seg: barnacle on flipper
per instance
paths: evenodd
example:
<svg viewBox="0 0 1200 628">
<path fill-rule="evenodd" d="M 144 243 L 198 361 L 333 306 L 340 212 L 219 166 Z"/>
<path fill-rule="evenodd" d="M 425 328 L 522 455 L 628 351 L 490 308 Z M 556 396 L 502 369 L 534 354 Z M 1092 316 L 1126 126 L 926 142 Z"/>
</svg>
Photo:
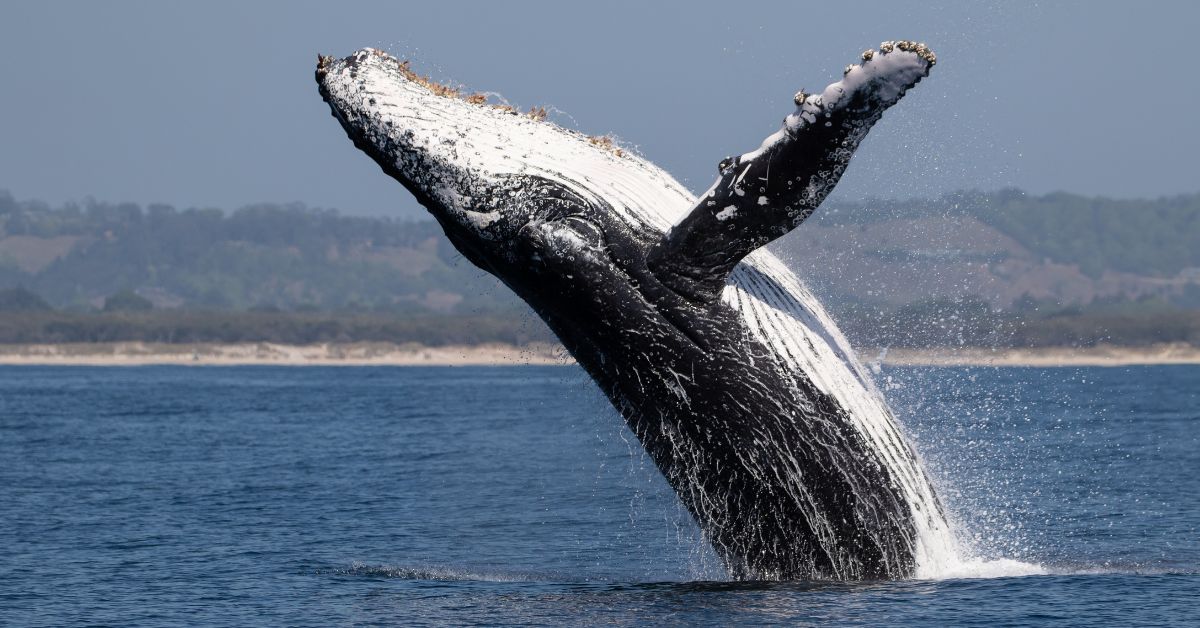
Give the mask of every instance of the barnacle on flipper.
<svg viewBox="0 0 1200 628">
<path fill-rule="evenodd" d="M 329 64 L 335 60 L 332 56 L 317 54 L 318 60 L 316 74 L 318 80 L 323 79 L 327 73 Z"/>
<path fill-rule="evenodd" d="M 932 50 L 924 43 L 905 40 L 898 40 L 896 41 L 885 41 L 880 44 L 879 52 L 887 54 L 897 50 L 915 53 L 924 60 L 931 66 L 935 65 L 937 61 L 936 56 Z M 863 60 L 866 61 L 874 56 L 874 52 L 870 50 L 863 52 Z"/>
</svg>

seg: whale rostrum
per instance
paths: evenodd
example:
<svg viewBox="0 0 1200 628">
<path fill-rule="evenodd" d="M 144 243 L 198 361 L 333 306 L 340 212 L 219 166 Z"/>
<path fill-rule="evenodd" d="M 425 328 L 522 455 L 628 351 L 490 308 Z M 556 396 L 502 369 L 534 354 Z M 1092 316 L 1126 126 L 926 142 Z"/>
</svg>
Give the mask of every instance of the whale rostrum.
<svg viewBox="0 0 1200 628">
<path fill-rule="evenodd" d="M 944 560 L 955 544 L 931 483 L 888 407 L 828 314 L 798 278 L 762 246 L 799 226 L 830 193 L 873 123 L 931 70 L 936 57 L 922 44 L 898 40 L 868 51 L 820 94 L 797 93 L 781 128 L 753 151 L 720 161 L 718 181 L 698 199 L 654 164 L 602 137 L 590 137 L 546 121 L 544 109 L 524 113 L 425 78 L 388 54 L 367 48 L 342 59 L 319 57 L 316 75 L 322 96 L 353 142 L 427 207 L 462 255 L 496 276 L 532 307 L 611 400 L 736 579 L 870 579 L 918 576 Z"/>
</svg>

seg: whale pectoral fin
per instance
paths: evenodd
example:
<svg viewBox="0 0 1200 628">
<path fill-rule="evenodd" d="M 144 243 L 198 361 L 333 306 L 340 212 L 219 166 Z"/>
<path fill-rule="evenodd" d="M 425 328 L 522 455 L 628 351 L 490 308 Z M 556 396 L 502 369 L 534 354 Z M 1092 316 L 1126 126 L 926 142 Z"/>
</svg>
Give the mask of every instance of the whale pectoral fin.
<svg viewBox="0 0 1200 628">
<path fill-rule="evenodd" d="M 848 66 L 843 80 L 828 86 L 821 95 L 795 94 L 796 110 L 785 118 L 781 129 L 766 139 L 757 150 L 721 161 L 719 179 L 697 203 L 653 248 L 647 260 L 652 273 L 664 284 L 695 302 L 710 302 L 719 295 L 731 270 L 749 253 L 792 230 L 811 214 L 832 190 L 846 168 L 853 153 L 872 125 L 928 72 L 937 59 L 923 44 L 902 41 L 882 43 L 879 51 L 864 51 L 862 64 Z"/>
</svg>

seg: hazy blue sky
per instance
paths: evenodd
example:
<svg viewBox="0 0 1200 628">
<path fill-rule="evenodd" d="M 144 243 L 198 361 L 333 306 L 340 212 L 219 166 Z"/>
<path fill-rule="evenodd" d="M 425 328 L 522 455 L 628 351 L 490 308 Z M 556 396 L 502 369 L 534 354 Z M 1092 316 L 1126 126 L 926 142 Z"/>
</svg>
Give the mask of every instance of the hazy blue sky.
<svg viewBox="0 0 1200 628">
<path fill-rule="evenodd" d="M 421 211 L 409 195 L 352 146 L 319 98 L 312 75 L 317 52 L 344 55 L 368 45 L 414 60 L 414 68 L 477 90 L 498 92 L 515 105 L 551 105 L 559 122 L 593 134 L 611 132 L 672 172 L 695 191 L 708 186 L 722 157 L 752 149 L 780 124 L 798 87 L 815 90 L 840 77 L 842 67 L 885 38 L 926 40 L 940 57 L 933 74 L 887 115 L 863 145 L 838 191 L 844 198 L 934 196 L 951 189 L 1017 186 L 1039 193 L 1056 190 L 1127 197 L 1200 192 L 1200 116 L 1195 44 L 1199 2 L 894 2 L 688 3 L 456 3 L 433 0 L 419 3 L 5 2 L 0 11 L 0 189 L 54 203 L 85 198 L 231 208 L 258 201 L 295 201 L 352 212 L 416 216 Z"/>
</svg>

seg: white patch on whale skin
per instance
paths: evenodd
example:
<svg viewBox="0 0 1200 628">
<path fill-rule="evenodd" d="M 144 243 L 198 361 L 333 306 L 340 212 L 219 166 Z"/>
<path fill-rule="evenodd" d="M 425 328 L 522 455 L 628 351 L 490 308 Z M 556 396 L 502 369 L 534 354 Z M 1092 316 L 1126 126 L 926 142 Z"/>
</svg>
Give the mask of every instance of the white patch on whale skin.
<svg viewBox="0 0 1200 628">
<path fill-rule="evenodd" d="M 716 219 L 720 221 L 724 221 L 736 216 L 738 210 L 736 206 L 732 205 L 729 205 L 715 214 Z"/>
</svg>

